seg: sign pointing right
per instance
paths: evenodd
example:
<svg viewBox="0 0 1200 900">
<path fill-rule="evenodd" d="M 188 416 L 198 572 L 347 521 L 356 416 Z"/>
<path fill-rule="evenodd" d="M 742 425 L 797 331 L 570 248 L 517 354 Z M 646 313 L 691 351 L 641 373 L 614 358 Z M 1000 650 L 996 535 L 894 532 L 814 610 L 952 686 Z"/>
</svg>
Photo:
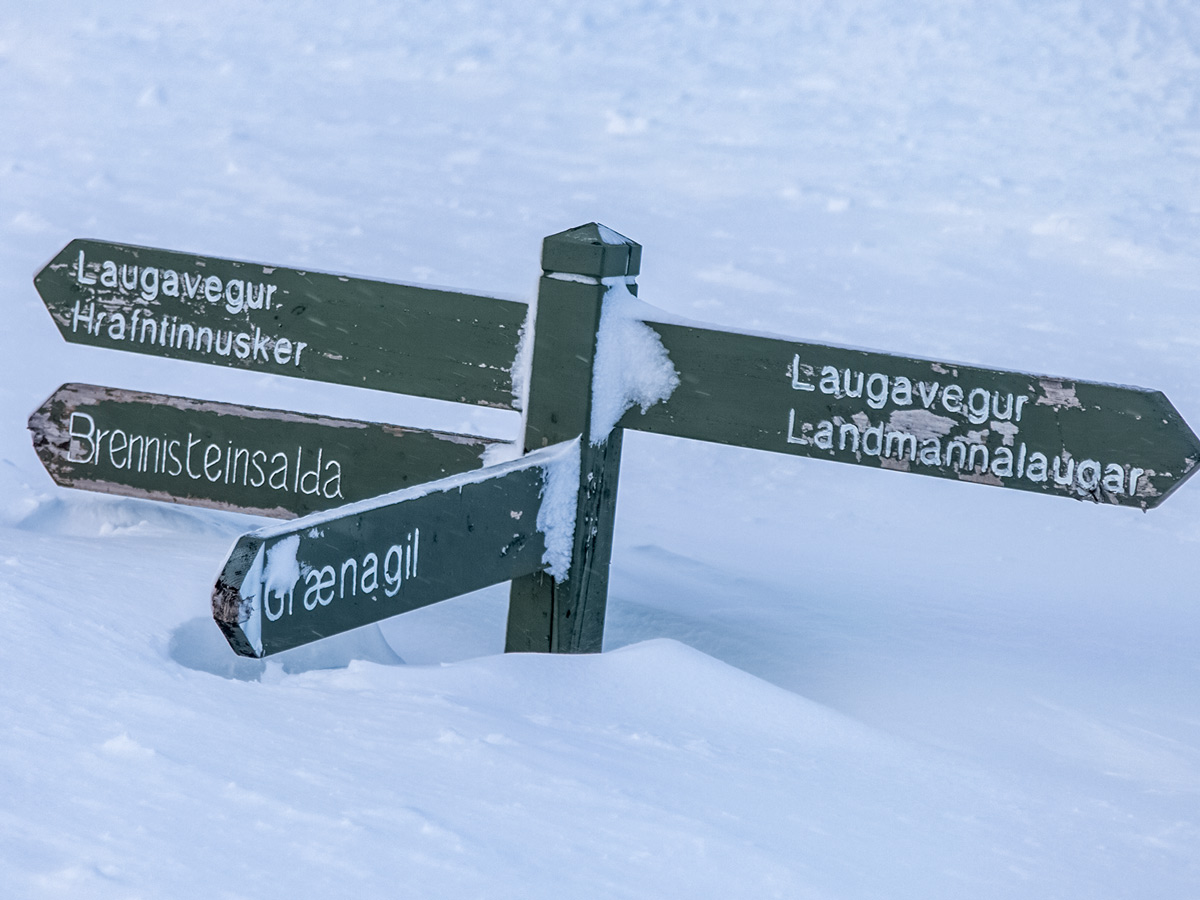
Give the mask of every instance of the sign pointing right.
<svg viewBox="0 0 1200 900">
<path fill-rule="evenodd" d="M 1200 457 L 1200 442 L 1162 392 L 1133 387 L 1033 375 L 672 323 L 644 322 L 657 333 L 681 383 L 668 398 L 644 411 L 630 410 L 618 423 L 627 428 L 1146 509 L 1157 506 L 1192 473 Z"/>
</svg>

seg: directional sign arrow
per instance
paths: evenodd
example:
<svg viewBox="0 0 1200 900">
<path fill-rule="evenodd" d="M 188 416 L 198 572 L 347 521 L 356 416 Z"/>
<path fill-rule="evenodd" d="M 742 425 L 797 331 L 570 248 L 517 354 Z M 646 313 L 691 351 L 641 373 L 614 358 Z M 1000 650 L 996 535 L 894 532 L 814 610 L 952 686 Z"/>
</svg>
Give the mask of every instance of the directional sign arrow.
<svg viewBox="0 0 1200 900">
<path fill-rule="evenodd" d="M 251 532 L 238 539 L 213 590 L 213 615 L 234 650 L 243 656 L 262 657 L 494 584 L 542 570 L 563 578 L 570 562 L 579 481 L 579 443 L 575 441 L 540 450 L 513 462 L 505 463 Z"/>
<path fill-rule="evenodd" d="M 644 411 L 630 410 L 618 423 L 626 428 L 1140 508 L 1156 507 L 1191 474 L 1200 457 L 1200 442 L 1161 391 L 1004 371 L 671 323 L 645 321 L 659 336 L 681 382 L 668 399 Z"/>
<path fill-rule="evenodd" d="M 302 515 L 480 467 L 485 450 L 499 442 L 485 438 L 78 384 L 67 384 L 58 389 L 28 420 L 35 450 L 50 475 L 63 486 L 284 518 Z"/>
<path fill-rule="evenodd" d="M 34 277 L 35 287 L 66 341 L 83 344 L 501 408 L 515 408 L 512 369 L 528 307 L 524 303 L 448 291 L 90 240 L 73 240 Z"/>
</svg>

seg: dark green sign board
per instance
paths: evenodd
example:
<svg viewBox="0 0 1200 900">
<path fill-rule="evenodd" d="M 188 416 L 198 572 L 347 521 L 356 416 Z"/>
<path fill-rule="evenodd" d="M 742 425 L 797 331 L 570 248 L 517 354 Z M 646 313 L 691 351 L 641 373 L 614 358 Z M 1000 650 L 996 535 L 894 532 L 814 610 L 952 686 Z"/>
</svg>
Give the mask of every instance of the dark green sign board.
<svg viewBox="0 0 1200 900">
<path fill-rule="evenodd" d="M 37 456 L 59 485 L 283 518 L 303 515 L 481 467 L 483 453 L 497 441 L 485 438 L 70 383 L 58 389 L 28 420 Z"/>
<path fill-rule="evenodd" d="M 90 240 L 73 240 L 35 276 L 35 287 L 65 339 L 71 342 L 473 404 L 514 409 L 512 369 L 528 307 L 524 303 L 448 291 Z"/>
<path fill-rule="evenodd" d="M 633 429 L 1146 509 L 1158 505 L 1191 474 L 1200 458 L 1200 442 L 1161 391 L 1032 375 L 682 325 L 646 322 L 659 335 L 681 382 L 665 402 L 625 414 L 619 425 Z"/>
<path fill-rule="evenodd" d="M 521 459 L 252 532 L 239 539 L 217 581 L 212 597 L 214 617 L 234 650 L 244 656 L 262 657 L 529 573 L 569 566 L 579 478 L 579 444 L 573 441 L 530 454 Z"/>
</svg>

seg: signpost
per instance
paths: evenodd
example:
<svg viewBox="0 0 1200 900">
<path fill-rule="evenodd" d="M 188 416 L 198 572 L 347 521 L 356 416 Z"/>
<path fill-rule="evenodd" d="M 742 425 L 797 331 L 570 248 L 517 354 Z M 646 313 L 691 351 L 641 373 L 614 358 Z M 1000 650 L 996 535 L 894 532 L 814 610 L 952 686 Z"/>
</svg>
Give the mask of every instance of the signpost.
<svg viewBox="0 0 1200 900">
<path fill-rule="evenodd" d="M 536 571 L 548 570 L 562 576 L 570 558 L 579 475 L 579 444 L 574 441 L 529 454 L 521 459 L 252 532 L 238 539 L 213 590 L 213 615 L 234 650 L 244 656 L 262 657 Z"/>
<path fill-rule="evenodd" d="M 36 287 L 65 339 L 73 342 L 526 412 L 523 459 L 477 470 L 490 439 L 82 385 L 62 386 L 29 420 L 37 452 L 60 485 L 300 519 L 245 535 L 238 541 L 213 591 L 213 615 L 237 653 L 265 656 L 495 583 L 511 580 L 507 651 L 584 652 L 601 650 L 623 428 L 1147 509 L 1156 506 L 1192 474 L 1200 458 L 1200 442 L 1161 392 L 969 366 L 723 330 L 665 319 L 635 300 L 642 247 L 596 222 L 545 238 L 526 402 L 517 397 L 527 305 L 488 297 L 93 241 L 73 240 L 35 277 Z"/>
<path fill-rule="evenodd" d="M 668 323 L 646 322 L 659 336 L 681 380 L 667 401 L 625 414 L 619 424 L 626 428 L 1140 508 L 1156 507 L 1190 475 L 1200 458 L 1200 442 L 1161 391 L 1033 375 Z"/>
<path fill-rule="evenodd" d="M 56 483 L 65 486 L 288 519 L 480 467 L 486 450 L 497 443 L 494 439 L 70 383 L 59 388 L 28 420 L 36 453 Z"/>
<path fill-rule="evenodd" d="M 569 569 L 559 577 L 536 572 L 515 580 L 511 587 L 505 649 L 510 652 L 600 652 L 602 642 L 621 450 L 621 432 L 618 428 L 605 435 L 592 435 L 591 422 L 598 337 L 605 298 L 614 279 L 636 294 L 634 279 L 640 269 L 641 245 L 594 223 L 547 237 L 543 244 L 533 359 L 524 443 L 527 451 L 580 436 L 582 451 L 574 545 Z"/>
<path fill-rule="evenodd" d="M 70 342 L 506 409 L 516 408 L 512 368 L 528 307 L 524 303 L 441 290 L 90 240 L 73 240 L 35 276 L 34 285 L 64 338 Z"/>
</svg>

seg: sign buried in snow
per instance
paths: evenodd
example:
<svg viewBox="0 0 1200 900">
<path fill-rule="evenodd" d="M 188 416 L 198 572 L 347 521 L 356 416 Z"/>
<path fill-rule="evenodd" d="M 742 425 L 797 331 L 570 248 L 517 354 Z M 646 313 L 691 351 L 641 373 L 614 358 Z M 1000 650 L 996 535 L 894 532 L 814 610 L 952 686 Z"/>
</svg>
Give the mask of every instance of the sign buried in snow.
<svg viewBox="0 0 1200 900">
<path fill-rule="evenodd" d="M 282 518 L 291 518 L 477 468 L 494 439 L 70 383 L 61 387 L 29 418 L 34 447 L 47 471 L 59 485 Z"/>
<path fill-rule="evenodd" d="M 1161 391 L 1024 374 L 691 326 L 650 321 L 678 374 L 679 385 L 664 402 L 625 414 L 618 424 L 626 428 L 1147 509 L 1156 506 L 1189 476 L 1200 459 L 1200 442 Z"/>
<path fill-rule="evenodd" d="M 64 338 L 71 342 L 440 399 L 510 409 L 516 407 L 511 372 L 527 308 L 525 303 L 455 292 L 90 240 L 73 240 L 34 277 L 35 286 Z"/>
<path fill-rule="evenodd" d="M 213 591 L 213 615 L 237 653 L 261 657 L 502 581 L 511 580 L 506 650 L 581 652 L 601 649 L 623 430 L 639 430 L 1145 509 L 1158 505 L 1195 471 L 1200 443 L 1164 395 L 1156 391 L 1010 372 L 714 329 L 667 319 L 636 298 L 641 246 L 595 222 L 545 238 L 532 343 L 520 346 L 528 305 L 486 297 L 92 241 L 73 241 L 35 277 L 36 287 L 64 337 L 73 342 L 524 411 L 523 459 L 476 471 L 491 440 L 82 385 L 61 387 L 29 420 L 38 453 L 57 483 L 122 494 L 302 519 L 245 535 L 238 541 Z"/>
<path fill-rule="evenodd" d="M 266 656 L 503 581 L 544 570 L 563 577 L 570 562 L 579 474 L 578 441 L 529 454 L 520 460 L 453 477 L 249 533 L 238 540 L 213 590 L 213 615 L 235 651 L 244 656 Z"/>
</svg>

